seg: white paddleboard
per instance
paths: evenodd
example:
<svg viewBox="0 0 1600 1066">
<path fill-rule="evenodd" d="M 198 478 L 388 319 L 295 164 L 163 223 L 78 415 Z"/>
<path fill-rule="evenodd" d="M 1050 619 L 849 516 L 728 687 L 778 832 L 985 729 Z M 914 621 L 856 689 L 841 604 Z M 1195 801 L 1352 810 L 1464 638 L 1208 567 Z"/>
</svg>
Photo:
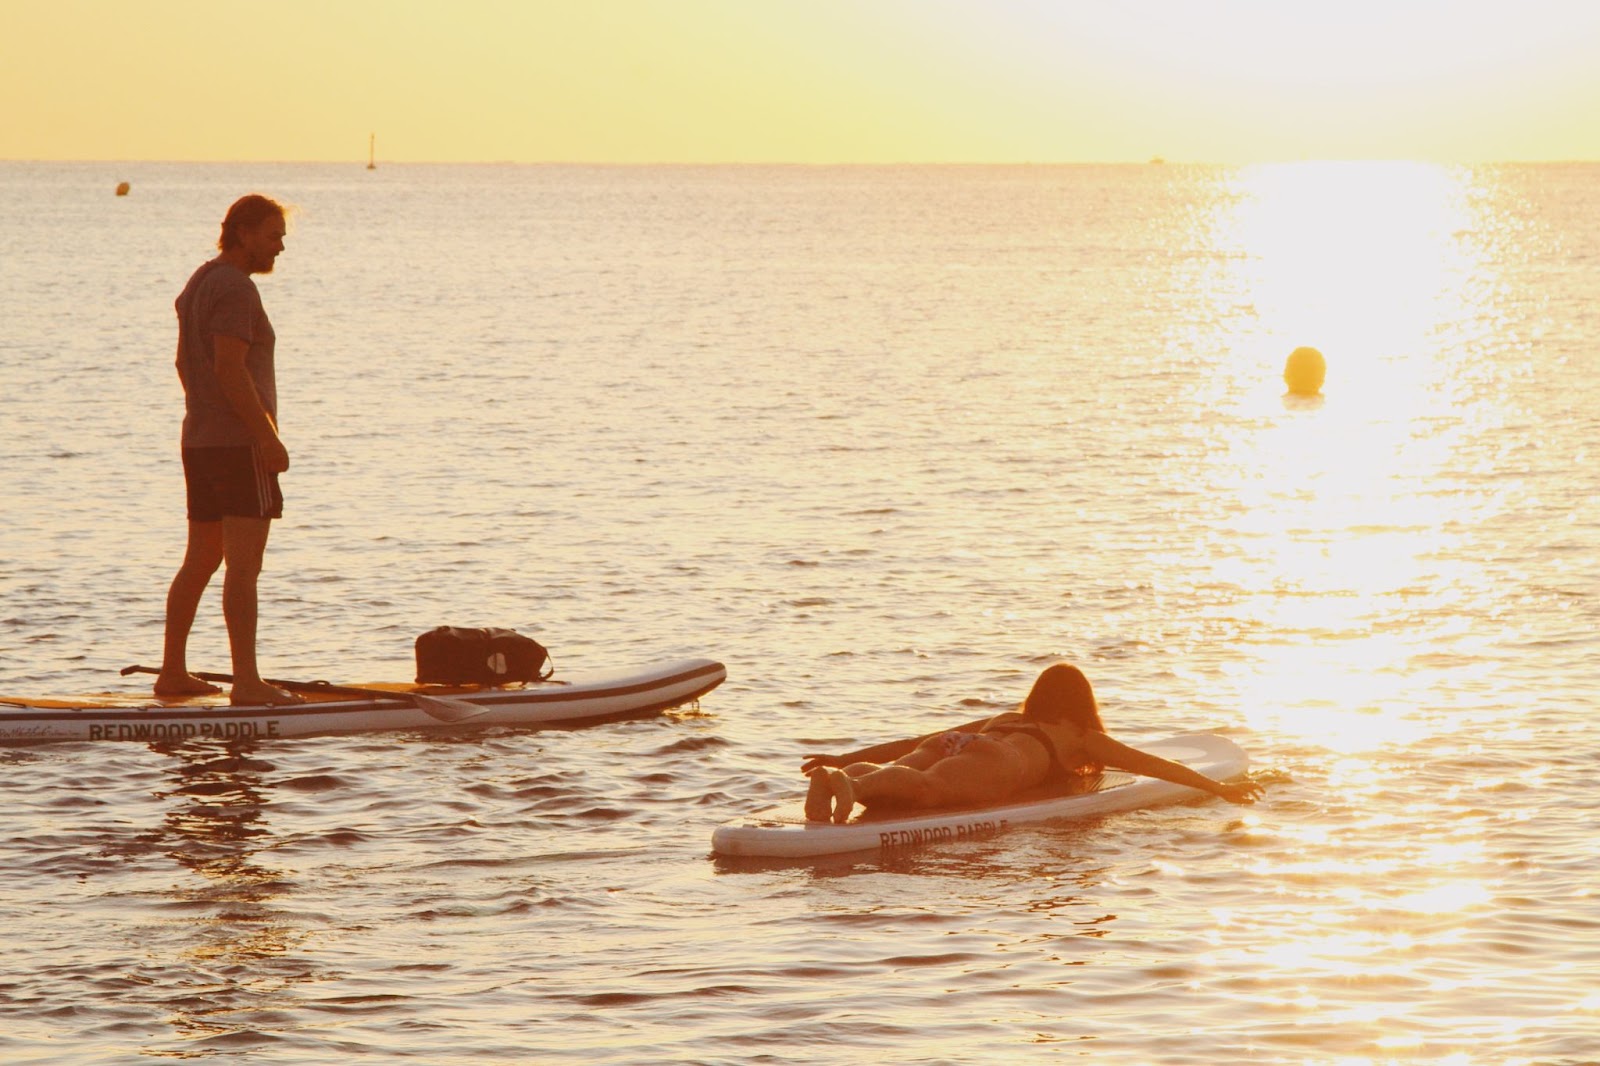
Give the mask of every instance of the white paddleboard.
<svg viewBox="0 0 1600 1066">
<path fill-rule="evenodd" d="M 805 820 L 802 800 L 738 818 L 714 829 L 712 851 L 723 856 L 802 858 L 851 852 L 953 843 L 991 836 L 1016 826 L 1039 824 L 1180 802 L 1208 794 L 1182 785 L 1116 771 L 1106 771 L 1090 790 L 1067 794 L 1032 794 L 999 806 L 940 811 L 858 811 L 845 825 Z M 1140 749 L 1187 766 L 1220 781 L 1244 774 L 1249 764 L 1248 755 L 1232 741 L 1216 735 L 1190 734 L 1138 745 Z"/>
<path fill-rule="evenodd" d="M 85 740 L 163 742 L 191 739 L 251 740 L 381 731 L 496 726 L 536 728 L 612 720 L 654 713 L 694 701 L 717 687 L 727 675 L 724 665 L 710 659 L 689 659 L 632 670 L 606 671 L 561 682 L 506 688 L 467 687 L 445 690 L 406 683 L 367 685 L 372 694 L 310 693 L 303 704 L 268 706 L 230 706 L 227 694 L 167 701 L 143 695 L 99 694 L 48 699 L 0 697 L 0 744 Z M 407 696 L 415 692 L 445 694 L 472 710 L 470 718 L 441 720 Z"/>
</svg>

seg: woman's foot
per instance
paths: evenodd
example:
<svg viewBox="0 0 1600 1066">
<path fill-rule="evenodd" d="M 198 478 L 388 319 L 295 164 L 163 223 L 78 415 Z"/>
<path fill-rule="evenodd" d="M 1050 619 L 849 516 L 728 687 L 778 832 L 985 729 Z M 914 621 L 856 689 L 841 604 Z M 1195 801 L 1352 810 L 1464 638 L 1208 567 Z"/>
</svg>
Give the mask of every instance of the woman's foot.
<svg viewBox="0 0 1600 1066">
<path fill-rule="evenodd" d="M 153 692 L 157 697 L 178 699 L 196 696 L 216 695 L 222 691 L 219 687 L 187 673 L 183 672 L 170 675 L 163 673 L 158 676 L 153 686 Z"/>
<path fill-rule="evenodd" d="M 828 784 L 827 777 L 828 769 L 824 767 L 813 770 L 809 775 L 809 785 L 804 804 L 805 819 L 814 822 L 825 822 L 830 820 L 833 794 Z"/>
<path fill-rule="evenodd" d="M 804 805 L 805 815 L 808 821 L 843 824 L 847 821 L 855 802 L 855 798 L 852 778 L 842 770 L 830 768 L 820 768 L 811 772 L 808 790 Z"/>
<path fill-rule="evenodd" d="M 837 824 L 843 824 L 847 822 L 852 809 L 856 802 L 852 778 L 842 770 L 829 768 L 825 770 L 828 786 L 833 802 L 832 821 Z"/>
</svg>

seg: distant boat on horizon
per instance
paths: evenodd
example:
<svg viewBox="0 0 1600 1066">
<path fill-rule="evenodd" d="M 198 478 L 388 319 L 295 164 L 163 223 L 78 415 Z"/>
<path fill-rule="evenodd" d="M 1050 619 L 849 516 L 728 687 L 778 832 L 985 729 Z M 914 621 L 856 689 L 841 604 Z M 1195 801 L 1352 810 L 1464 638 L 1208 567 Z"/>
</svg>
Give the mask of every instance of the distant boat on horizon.
<svg viewBox="0 0 1600 1066">
<path fill-rule="evenodd" d="M 371 170 L 375 170 L 375 133 L 369 135 L 369 161 L 366 169 Z"/>
</svg>

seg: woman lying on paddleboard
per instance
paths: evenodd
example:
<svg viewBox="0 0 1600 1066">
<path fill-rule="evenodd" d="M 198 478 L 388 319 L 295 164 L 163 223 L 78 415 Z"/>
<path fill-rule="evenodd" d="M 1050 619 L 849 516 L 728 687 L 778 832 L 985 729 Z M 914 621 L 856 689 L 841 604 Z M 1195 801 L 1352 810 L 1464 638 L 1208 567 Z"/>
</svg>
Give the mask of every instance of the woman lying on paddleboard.
<svg viewBox="0 0 1600 1066">
<path fill-rule="evenodd" d="M 1058 663 L 1043 670 L 1018 712 L 1006 712 L 947 731 L 873 746 L 844 756 L 808 755 L 801 768 L 811 779 L 804 809 L 808 820 L 846 822 L 855 804 L 896 808 L 979 807 L 999 803 L 1062 775 L 1090 775 L 1110 767 L 1207 791 L 1234 803 L 1253 803 L 1263 789 L 1253 781 L 1222 783 L 1189 768 L 1120 743 L 1106 734 L 1090 683 L 1076 666 Z"/>
</svg>

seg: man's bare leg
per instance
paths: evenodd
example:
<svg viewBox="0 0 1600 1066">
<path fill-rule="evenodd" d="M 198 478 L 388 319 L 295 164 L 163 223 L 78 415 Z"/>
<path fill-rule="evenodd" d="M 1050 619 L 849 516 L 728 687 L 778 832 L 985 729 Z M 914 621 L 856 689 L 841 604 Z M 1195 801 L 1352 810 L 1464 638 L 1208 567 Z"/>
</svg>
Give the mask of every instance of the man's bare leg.
<svg viewBox="0 0 1600 1066">
<path fill-rule="evenodd" d="M 221 522 L 191 522 L 188 527 L 188 538 L 184 559 L 169 589 L 166 605 L 166 616 L 162 667 L 152 689 L 157 696 L 176 697 L 216 694 L 219 688 L 190 674 L 186 664 L 187 642 L 200 601 L 211 578 L 223 559 L 223 534 Z"/>
<path fill-rule="evenodd" d="M 256 654 L 258 611 L 258 586 L 271 520 L 263 518 L 225 517 L 223 521 L 223 552 L 226 564 L 223 589 L 223 607 L 233 664 L 233 681 L 229 701 L 234 704 L 278 704 L 303 702 L 301 698 L 268 684 L 260 677 Z"/>
</svg>

